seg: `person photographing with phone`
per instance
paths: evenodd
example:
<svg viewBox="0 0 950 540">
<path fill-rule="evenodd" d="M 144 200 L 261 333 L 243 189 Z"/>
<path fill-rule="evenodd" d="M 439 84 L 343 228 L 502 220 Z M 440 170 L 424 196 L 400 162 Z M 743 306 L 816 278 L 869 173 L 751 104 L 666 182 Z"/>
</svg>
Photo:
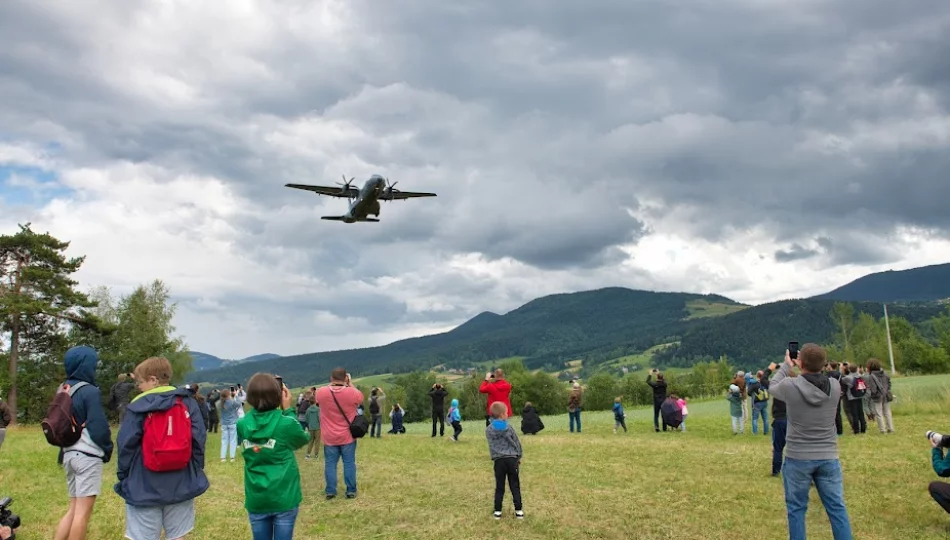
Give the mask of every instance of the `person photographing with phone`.
<svg viewBox="0 0 950 540">
<path fill-rule="evenodd" d="M 309 437 L 297 421 L 293 397 L 281 378 L 265 373 L 256 373 L 248 382 L 247 401 L 252 408 L 237 424 L 237 436 L 242 449 L 244 468 L 245 505 L 254 540 L 281 540 L 293 538 L 293 532 L 302 496 L 299 470 L 294 452 L 308 443 Z"/>
<path fill-rule="evenodd" d="M 815 485 L 830 521 L 834 540 L 853 540 L 853 535 L 844 499 L 843 480 L 837 445 L 837 437 L 834 420 L 841 389 L 837 382 L 822 373 L 827 357 L 825 350 L 816 344 L 808 343 L 798 352 L 791 342 L 781 366 L 770 365 L 770 370 L 779 367 L 770 385 L 771 394 L 786 403 L 788 429 L 785 461 L 782 472 L 787 512 L 789 540 L 806 540 L 805 520 L 811 485 Z M 801 375 L 795 375 L 794 368 L 800 369 Z"/>
<path fill-rule="evenodd" d="M 488 396 L 486 407 L 486 426 L 491 425 L 492 419 L 491 403 L 502 402 L 507 408 L 507 413 L 506 417 L 511 417 L 512 413 L 512 409 L 510 403 L 510 394 L 512 389 L 512 385 L 504 379 L 504 374 L 502 369 L 499 368 L 487 373 L 483 382 L 480 387 L 479 391 Z"/>
</svg>

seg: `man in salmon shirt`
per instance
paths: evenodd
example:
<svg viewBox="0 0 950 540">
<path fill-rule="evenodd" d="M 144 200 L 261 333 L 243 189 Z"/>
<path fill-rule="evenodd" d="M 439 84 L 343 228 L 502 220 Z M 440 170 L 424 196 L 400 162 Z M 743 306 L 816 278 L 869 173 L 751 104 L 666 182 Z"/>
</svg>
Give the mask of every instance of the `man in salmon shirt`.
<svg viewBox="0 0 950 540">
<path fill-rule="evenodd" d="M 357 408 L 363 404 L 364 394 L 351 385 L 350 376 L 344 368 L 335 368 L 331 373 L 330 385 L 317 389 L 316 402 L 320 409 L 320 422 L 324 447 L 326 498 L 333 499 L 337 494 L 337 464 L 341 457 L 343 464 L 344 480 L 346 488 L 345 496 L 349 499 L 355 498 L 357 493 L 356 478 L 356 442 L 349 430 L 349 425 L 358 413 Z"/>
<path fill-rule="evenodd" d="M 503 369 L 496 369 L 493 374 L 492 372 L 487 373 L 485 379 L 481 385 L 479 391 L 488 395 L 486 407 L 486 426 L 490 425 L 492 420 L 491 411 L 491 404 L 497 401 L 505 404 L 507 408 L 507 413 L 508 417 L 512 417 L 512 411 L 510 401 L 510 394 L 512 386 L 508 381 L 504 380 Z"/>
</svg>

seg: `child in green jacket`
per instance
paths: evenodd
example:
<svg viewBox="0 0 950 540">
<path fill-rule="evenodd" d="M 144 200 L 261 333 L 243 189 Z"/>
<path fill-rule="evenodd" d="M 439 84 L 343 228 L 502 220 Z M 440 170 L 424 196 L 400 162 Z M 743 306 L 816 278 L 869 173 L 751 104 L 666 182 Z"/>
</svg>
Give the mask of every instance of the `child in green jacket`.
<svg viewBox="0 0 950 540">
<path fill-rule="evenodd" d="M 736 384 L 731 384 L 726 397 L 730 404 L 730 414 L 732 421 L 732 428 L 734 435 L 744 433 L 744 420 L 742 408 L 743 402 L 740 389 Z"/>
<path fill-rule="evenodd" d="M 293 399 L 288 389 L 270 374 L 257 373 L 248 382 L 247 401 L 253 408 L 237 423 L 237 434 L 245 464 L 244 484 L 245 488 L 245 507 L 248 513 L 254 540 L 276 540 L 291 539 L 302 495 L 299 472 L 294 452 L 308 442 L 308 436 L 297 419 Z"/>
</svg>

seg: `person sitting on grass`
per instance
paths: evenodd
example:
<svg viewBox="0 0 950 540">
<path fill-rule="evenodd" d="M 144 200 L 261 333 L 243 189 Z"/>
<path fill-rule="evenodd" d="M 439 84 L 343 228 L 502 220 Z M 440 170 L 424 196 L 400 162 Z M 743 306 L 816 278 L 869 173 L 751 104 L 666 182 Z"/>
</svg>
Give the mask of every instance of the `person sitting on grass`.
<svg viewBox="0 0 950 540">
<path fill-rule="evenodd" d="M 942 478 L 950 477 L 950 453 L 944 456 L 943 448 L 950 447 L 950 437 L 933 431 L 928 431 L 926 435 L 932 446 L 931 455 L 933 469 L 938 476 Z M 928 490 L 932 498 L 948 513 L 950 513 L 950 484 L 944 482 L 934 481 L 928 485 Z"/>
<path fill-rule="evenodd" d="M 521 430 L 524 435 L 535 435 L 539 432 L 544 429 L 544 425 L 536 409 L 531 402 L 526 402 L 521 415 Z"/>
<path fill-rule="evenodd" d="M 391 430 L 387 433 L 392 434 L 404 434 L 406 431 L 403 422 L 405 411 L 397 402 L 393 407 L 390 413 L 391 423 Z"/>
<path fill-rule="evenodd" d="M 280 540 L 292 538 L 302 494 L 299 471 L 294 452 L 308 443 L 309 437 L 298 422 L 292 396 L 288 388 L 272 375 L 258 372 L 248 381 L 247 402 L 253 407 L 237 424 L 237 436 L 241 442 L 244 465 L 245 506 L 251 527 L 253 540 Z"/>
<path fill-rule="evenodd" d="M 507 422 L 508 414 L 508 406 L 502 402 L 493 402 L 489 408 L 492 418 L 490 425 L 486 429 L 486 437 L 491 458 L 494 464 L 495 484 L 494 510 L 493 516 L 496 520 L 502 518 L 502 507 L 505 491 L 506 478 L 511 491 L 517 519 L 524 518 L 520 485 L 519 468 L 523 454 L 522 447 L 513 427 Z"/>
</svg>

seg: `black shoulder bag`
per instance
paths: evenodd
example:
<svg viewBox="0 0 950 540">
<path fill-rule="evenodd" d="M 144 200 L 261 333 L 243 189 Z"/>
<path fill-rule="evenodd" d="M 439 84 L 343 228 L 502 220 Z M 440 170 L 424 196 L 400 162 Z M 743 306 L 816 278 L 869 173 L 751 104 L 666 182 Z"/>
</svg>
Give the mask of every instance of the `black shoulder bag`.
<svg viewBox="0 0 950 540">
<path fill-rule="evenodd" d="M 347 419 L 346 415 L 339 403 L 334 392 L 331 391 L 331 396 L 336 404 L 344 419 L 349 421 L 349 430 L 351 434 L 354 438 L 361 438 L 365 436 L 369 430 L 369 422 L 363 415 L 357 414 L 351 422 Z"/>
</svg>

